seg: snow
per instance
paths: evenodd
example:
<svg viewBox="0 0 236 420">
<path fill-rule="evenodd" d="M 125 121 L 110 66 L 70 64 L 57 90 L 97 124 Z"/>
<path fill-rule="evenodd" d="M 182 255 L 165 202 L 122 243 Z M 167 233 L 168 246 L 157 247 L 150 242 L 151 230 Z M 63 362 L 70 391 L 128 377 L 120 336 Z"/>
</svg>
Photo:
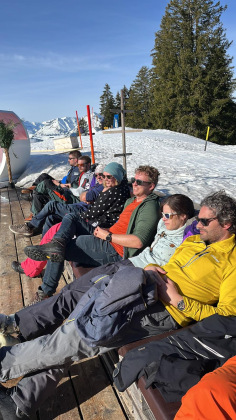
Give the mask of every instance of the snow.
<svg viewBox="0 0 236 420">
<path fill-rule="evenodd" d="M 136 167 L 147 164 L 157 167 L 160 173 L 159 183 L 156 189 L 165 194 L 182 193 L 187 195 L 197 203 L 209 193 L 223 189 L 229 194 L 236 197 L 235 167 L 236 155 L 236 146 L 223 146 L 208 142 L 206 151 L 204 151 L 206 141 L 188 135 L 166 130 L 144 130 L 140 132 L 126 132 L 126 151 L 133 154 L 127 157 L 127 174 L 129 179 L 133 175 Z M 37 130 L 37 137 L 31 139 L 31 156 L 27 168 L 18 181 L 16 185 L 21 187 L 30 185 L 40 173 L 46 172 L 58 179 L 62 178 L 68 170 L 68 153 L 59 153 L 54 150 L 53 139 L 49 137 L 49 133 L 54 134 L 51 130 L 45 136 L 45 129 L 42 135 Z M 110 130 L 105 134 L 101 131 L 97 131 L 93 138 L 95 157 L 96 163 L 108 163 L 112 161 L 123 163 L 123 157 L 114 157 L 114 154 L 122 153 L 122 134 L 117 132 L 121 128 Z M 81 153 L 91 155 L 90 140 L 89 136 L 82 136 L 83 149 Z"/>
<path fill-rule="evenodd" d="M 26 128 L 28 132 L 29 136 L 33 141 L 41 138 L 50 136 L 59 138 L 60 137 L 64 137 L 77 132 L 77 119 L 74 117 L 61 117 L 63 118 L 58 118 L 41 122 L 43 123 L 35 122 L 23 121 Z M 94 113 L 91 116 L 91 120 L 93 121 L 92 125 L 95 130 L 100 128 L 101 115 Z M 83 116 L 84 120 L 88 123 L 88 116 Z"/>
</svg>

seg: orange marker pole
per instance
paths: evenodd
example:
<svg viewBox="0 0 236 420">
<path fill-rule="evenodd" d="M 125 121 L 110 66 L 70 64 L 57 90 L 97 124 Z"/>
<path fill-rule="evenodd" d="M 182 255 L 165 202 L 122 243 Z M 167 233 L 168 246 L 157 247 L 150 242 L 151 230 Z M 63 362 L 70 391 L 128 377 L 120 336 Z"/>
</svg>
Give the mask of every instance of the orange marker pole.
<svg viewBox="0 0 236 420">
<path fill-rule="evenodd" d="M 83 149 L 82 141 L 80 129 L 78 115 L 77 110 L 76 112 L 76 116 L 77 120 L 78 130 L 80 138 L 81 149 Z"/>
<path fill-rule="evenodd" d="M 91 106 L 87 105 L 87 110 L 88 122 L 90 137 L 91 156 L 92 160 L 92 164 L 96 163 L 95 162 L 94 151 L 93 144 L 92 129 L 91 124 L 90 107 Z"/>
</svg>

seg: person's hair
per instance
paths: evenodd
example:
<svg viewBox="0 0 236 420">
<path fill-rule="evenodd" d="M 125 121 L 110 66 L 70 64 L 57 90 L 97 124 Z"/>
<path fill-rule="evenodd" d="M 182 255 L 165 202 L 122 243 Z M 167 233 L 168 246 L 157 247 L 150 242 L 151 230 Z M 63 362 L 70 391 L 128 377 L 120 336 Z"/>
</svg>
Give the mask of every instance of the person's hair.
<svg viewBox="0 0 236 420">
<path fill-rule="evenodd" d="M 91 166 L 91 158 L 87 155 L 83 155 L 77 160 L 83 160 L 86 164 L 90 164 Z"/>
<path fill-rule="evenodd" d="M 96 166 L 94 172 L 95 174 L 102 173 L 103 173 L 105 165 L 106 164 L 99 163 L 101 164 L 96 164 Z"/>
<path fill-rule="evenodd" d="M 76 150 L 72 151 L 68 154 L 70 155 L 77 159 L 78 160 L 82 155 L 80 151 Z"/>
<path fill-rule="evenodd" d="M 144 173 L 148 176 L 150 181 L 156 185 L 158 182 L 158 178 L 160 174 L 157 168 L 153 167 L 154 166 L 144 165 L 140 165 L 139 167 L 135 169 L 135 173 L 143 172 Z"/>
<path fill-rule="evenodd" d="M 195 213 L 194 205 L 192 200 L 187 196 L 182 194 L 174 194 L 164 199 L 161 203 L 162 210 L 164 205 L 168 205 L 173 211 L 179 214 L 185 214 L 187 217 L 187 219 L 194 217 Z"/>
<path fill-rule="evenodd" d="M 201 207 L 205 206 L 212 210 L 221 226 L 223 226 L 228 223 L 232 224 L 227 230 L 232 233 L 236 233 L 236 200 L 228 195 L 227 195 L 223 189 L 219 191 L 211 194 L 206 197 L 201 201 L 200 205 Z"/>
</svg>

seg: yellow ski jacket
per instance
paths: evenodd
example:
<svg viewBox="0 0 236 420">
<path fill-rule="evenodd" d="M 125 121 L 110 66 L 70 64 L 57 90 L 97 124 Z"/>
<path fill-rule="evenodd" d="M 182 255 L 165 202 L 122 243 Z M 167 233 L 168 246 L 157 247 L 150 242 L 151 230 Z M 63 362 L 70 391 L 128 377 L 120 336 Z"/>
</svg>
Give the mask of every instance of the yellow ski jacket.
<svg viewBox="0 0 236 420">
<path fill-rule="evenodd" d="M 182 326 L 189 324 L 192 320 L 198 321 L 217 313 L 224 316 L 236 316 L 236 251 L 235 234 L 228 239 L 207 245 L 201 240 L 199 235 L 195 235 L 187 238 L 178 248 L 167 264 L 162 267 L 166 272 L 169 278 L 174 281 L 185 302 L 185 308 L 182 312 L 170 304 L 163 302 L 168 311 L 178 323 Z"/>
</svg>

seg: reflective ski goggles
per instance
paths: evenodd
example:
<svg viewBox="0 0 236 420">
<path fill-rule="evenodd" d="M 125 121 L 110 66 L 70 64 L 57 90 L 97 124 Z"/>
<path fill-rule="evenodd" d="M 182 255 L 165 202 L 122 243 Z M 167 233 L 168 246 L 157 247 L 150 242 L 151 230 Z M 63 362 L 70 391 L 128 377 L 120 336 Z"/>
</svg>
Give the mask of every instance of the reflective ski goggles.
<svg viewBox="0 0 236 420">
<path fill-rule="evenodd" d="M 198 223 L 200 223 L 204 226 L 208 226 L 211 222 L 212 221 L 217 219 L 217 217 L 211 218 L 201 218 L 197 217 L 194 219 L 196 219 Z"/>
<path fill-rule="evenodd" d="M 133 177 L 131 177 L 131 182 L 133 185 L 136 181 L 136 183 L 138 186 L 142 186 L 146 184 L 150 184 L 153 182 L 149 181 L 143 181 L 139 179 L 137 179 Z"/>
</svg>

